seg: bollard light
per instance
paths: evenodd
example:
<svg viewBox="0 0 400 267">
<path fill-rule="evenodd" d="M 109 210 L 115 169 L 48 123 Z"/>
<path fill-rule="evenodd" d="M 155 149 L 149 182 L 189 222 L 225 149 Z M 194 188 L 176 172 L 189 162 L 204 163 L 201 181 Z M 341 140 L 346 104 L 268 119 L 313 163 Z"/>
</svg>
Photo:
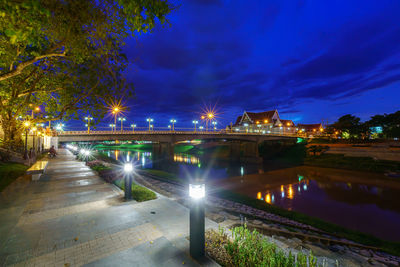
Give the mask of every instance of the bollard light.
<svg viewBox="0 0 400 267">
<path fill-rule="evenodd" d="M 205 184 L 190 184 L 189 187 L 189 196 L 192 198 L 196 199 L 200 199 L 205 197 Z"/>
<path fill-rule="evenodd" d="M 128 200 L 132 199 L 132 194 L 131 190 L 132 186 L 132 178 L 133 166 L 131 162 L 129 162 L 124 164 L 123 169 L 125 173 L 124 178 L 125 176 L 125 199 Z"/>
<path fill-rule="evenodd" d="M 124 172 L 129 173 L 131 173 L 133 171 L 133 167 L 132 163 L 125 163 L 124 166 Z"/>
<path fill-rule="evenodd" d="M 205 253 L 205 209 L 204 205 L 205 191 L 205 186 L 204 182 L 198 181 L 199 182 L 189 184 L 189 195 L 191 199 L 190 212 L 190 255 L 196 259 L 200 259 L 204 257 Z"/>
</svg>

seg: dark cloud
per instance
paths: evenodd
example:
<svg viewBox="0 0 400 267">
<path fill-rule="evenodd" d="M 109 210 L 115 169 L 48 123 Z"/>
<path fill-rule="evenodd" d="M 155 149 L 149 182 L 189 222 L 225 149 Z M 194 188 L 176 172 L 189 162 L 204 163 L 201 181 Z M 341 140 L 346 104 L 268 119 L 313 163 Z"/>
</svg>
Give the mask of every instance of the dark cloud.
<svg viewBox="0 0 400 267">
<path fill-rule="evenodd" d="M 347 105 L 356 97 L 372 90 L 382 90 L 398 81 L 400 77 L 400 29 L 399 4 L 365 1 L 361 10 L 359 2 L 342 5 L 298 1 L 295 6 L 279 1 L 231 1 L 195 0 L 178 2 L 179 8 L 171 16 L 172 27 L 155 29 L 152 34 L 145 34 L 129 41 L 125 51 L 132 65 L 127 71 L 127 76 L 135 85 L 137 98 L 132 101 L 132 116 L 143 118 L 153 116 L 161 123 L 167 123 L 169 117 L 174 116 L 182 123 L 190 124 L 203 105 L 217 103 L 223 113 L 221 124 L 228 123 L 245 110 L 258 111 L 277 108 L 287 116 L 314 118 L 323 116 L 314 111 L 321 101 L 328 101 L 332 106 Z M 366 108 L 360 104 L 359 109 Z M 388 97 L 388 103 L 393 100 Z"/>
</svg>

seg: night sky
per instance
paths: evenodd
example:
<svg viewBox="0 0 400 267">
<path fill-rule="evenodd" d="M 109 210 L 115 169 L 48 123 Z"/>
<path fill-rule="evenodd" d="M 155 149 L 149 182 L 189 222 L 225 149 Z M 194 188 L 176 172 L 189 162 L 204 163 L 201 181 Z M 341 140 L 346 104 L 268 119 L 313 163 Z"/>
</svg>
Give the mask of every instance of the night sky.
<svg viewBox="0 0 400 267">
<path fill-rule="evenodd" d="M 253 112 L 278 109 L 282 118 L 304 123 L 332 123 L 340 116 L 350 113 L 358 116 L 365 120 L 375 114 L 390 113 L 400 109 L 400 82 L 400 1 L 305 1 L 269 1 L 187 0 L 173 2 L 180 7 L 169 16 L 171 27 L 158 26 L 152 34 L 144 34 L 128 40 L 125 51 L 131 64 L 126 73 L 135 87 L 135 98 L 126 102 L 131 111 L 127 114 L 129 123 L 133 121 L 140 126 L 146 126 L 145 117 L 155 118 L 155 127 L 167 127 L 170 117 L 178 120 L 177 127 L 191 127 L 193 119 L 198 118 L 202 107 L 216 105 L 220 111 L 219 126 L 226 126 L 245 110 Z"/>
</svg>

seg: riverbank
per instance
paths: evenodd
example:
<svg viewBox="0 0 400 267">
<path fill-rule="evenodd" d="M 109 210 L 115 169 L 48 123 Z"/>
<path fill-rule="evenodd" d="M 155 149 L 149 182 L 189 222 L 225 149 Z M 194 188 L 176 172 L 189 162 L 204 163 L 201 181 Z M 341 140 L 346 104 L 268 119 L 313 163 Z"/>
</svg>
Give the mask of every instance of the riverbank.
<svg viewBox="0 0 400 267">
<path fill-rule="evenodd" d="M 379 247 L 385 251 L 396 255 L 400 255 L 400 242 L 393 242 L 380 239 L 370 235 L 347 229 L 347 228 L 310 216 L 297 212 L 288 210 L 272 205 L 260 200 L 244 195 L 236 193 L 230 190 L 226 190 L 218 188 L 214 185 L 211 185 L 212 189 L 212 195 L 216 197 L 231 201 L 235 203 L 240 203 L 247 206 L 273 214 L 281 216 L 285 218 L 317 228 L 330 234 L 335 236 L 339 236 L 353 241 L 359 243 L 366 245 Z M 143 172 L 152 175 L 152 177 L 161 181 L 166 182 L 184 184 L 187 182 L 169 173 L 163 171 L 143 170 Z"/>
<path fill-rule="evenodd" d="M 226 229 L 246 223 L 250 229 L 255 229 L 267 236 L 268 239 L 281 247 L 288 253 L 293 250 L 302 251 L 312 251 L 313 255 L 318 256 L 319 264 L 325 262 L 325 266 L 365 266 L 385 264 L 396 266 L 400 263 L 400 257 L 395 256 L 376 250 L 375 246 L 365 246 L 347 239 L 316 228 L 307 224 L 302 223 L 271 212 L 238 202 L 236 197 L 234 201 L 219 196 L 214 187 L 208 191 L 206 204 L 206 215 L 209 219 L 213 220 Z M 148 175 L 143 171 L 139 177 L 138 181 L 145 186 L 150 188 L 162 194 L 175 199 L 184 205 L 189 205 L 187 198 L 183 196 L 187 193 L 187 186 L 183 184 L 170 181 L 168 182 L 165 178 Z"/>
</svg>

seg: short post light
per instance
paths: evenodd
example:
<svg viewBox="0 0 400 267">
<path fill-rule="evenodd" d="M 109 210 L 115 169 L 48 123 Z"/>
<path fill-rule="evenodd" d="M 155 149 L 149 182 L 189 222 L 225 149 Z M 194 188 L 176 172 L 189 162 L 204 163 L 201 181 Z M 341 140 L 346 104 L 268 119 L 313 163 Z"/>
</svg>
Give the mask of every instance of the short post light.
<svg viewBox="0 0 400 267">
<path fill-rule="evenodd" d="M 118 119 L 121 123 L 121 134 L 123 131 L 123 121 L 126 121 L 126 118 L 122 117 L 118 118 Z"/>
<path fill-rule="evenodd" d="M 125 199 L 128 200 L 132 199 L 132 191 L 131 193 L 132 184 L 133 166 L 131 162 L 127 162 L 129 163 L 125 163 L 123 167 L 125 175 L 124 174 L 125 178 Z"/>
<path fill-rule="evenodd" d="M 109 128 L 110 126 L 111 128 L 112 133 L 114 130 L 115 124 L 109 124 Z"/>
<path fill-rule="evenodd" d="M 196 126 L 198 123 L 198 121 L 196 120 L 194 120 L 192 121 L 195 126 L 194 128 L 194 132 L 196 132 Z"/>
<path fill-rule="evenodd" d="M 198 259 L 204 257 L 205 253 L 205 205 L 204 201 L 205 195 L 205 186 L 204 181 L 196 181 L 196 182 L 189 184 L 189 195 L 191 199 L 190 210 L 190 254 L 193 258 Z"/>
<path fill-rule="evenodd" d="M 171 119 L 170 121 L 172 124 L 172 131 L 175 131 L 174 126 L 174 125 L 177 121 L 175 119 Z"/>
<path fill-rule="evenodd" d="M 90 131 L 90 122 L 94 119 L 92 117 L 88 116 L 84 118 L 86 119 L 84 120 L 87 120 L 87 124 L 84 126 L 87 126 L 87 131 L 89 135 Z"/>
<path fill-rule="evenodd" d="M 151 118 L 147 118 L 147 122 L 149 123 L 149 133 L 151 130 L 151 124 L 154 120 Z"/>
</svg>

